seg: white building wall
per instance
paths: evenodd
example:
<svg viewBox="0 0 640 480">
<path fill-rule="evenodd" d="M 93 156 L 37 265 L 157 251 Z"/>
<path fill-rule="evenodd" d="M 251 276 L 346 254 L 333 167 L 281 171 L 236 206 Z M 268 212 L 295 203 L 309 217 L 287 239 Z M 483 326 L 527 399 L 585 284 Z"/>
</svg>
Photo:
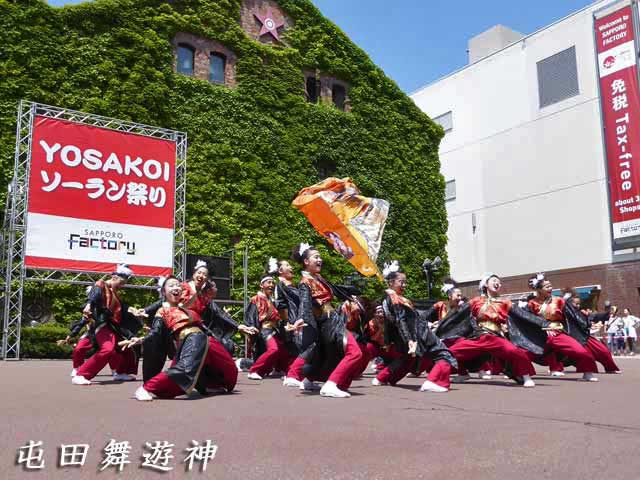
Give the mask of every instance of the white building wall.
<svg viewBox="0 0 640 480">
<path fill-rule="evenodd" d="M 592 12 L 608 2 L 600 2 L 416 92 L 412 97 L 418 106 L 433 118 L 449 111 L 453 113 L 453 130 L 447 133 L 440 146 L 441 171 L 446 180 L 456 180 L 456 199 L 448 202 L 449 234 L 448 252 L 452 275 L 459 281 L 477 280 L 484 272 L 491 271 L 507 276 L 609 263 L 612 255 L 609 228 L 609 220 L 592 25 Z M 540 109 L 536 63 L 572 46 L 576 49 L 579 95 Z M 473 213 L 476 217 L 477 232 L 472 231 Z"/>
</svg>

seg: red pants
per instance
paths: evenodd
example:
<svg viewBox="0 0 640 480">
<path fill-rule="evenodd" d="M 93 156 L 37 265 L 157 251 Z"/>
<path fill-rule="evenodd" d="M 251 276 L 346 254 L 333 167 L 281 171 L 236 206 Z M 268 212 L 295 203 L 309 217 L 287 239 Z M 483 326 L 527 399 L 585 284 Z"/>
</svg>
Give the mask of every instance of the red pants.
<svg viewBox="0 0 640 480">
<path fill-rule="evenodd" d="M 211 383 L 206 386 L 210 388 L 223 387 L 230 392 L 234 389 L 237 381 L 238 370 L 231 356 L 221 343 L 213 338 L 209 336 L 209 344 L 203 368 L 207 367 L 222 372 L 224 385 L 215 384 Z M 145 382 L 143 387 L 150 393 L 154 394 L 160 398 L 174 398 L 185 393 L 164 371 Z M 174 358 L 172 365 L 178 360 Z"/>
<path fill-rule="evenodd" d="M 304 378 L 303 368 L 305 364 L 305 359 L 299 356 L 290 364 L 286 377 L 293 378 L 301 382 Z"/>
<path fill-rule="evenodd" d="M 463 363 L 457 358 L 458 364 L 458 369 L 452 369 L 453 372 L 459 375 L 468 375 L 469 373 Z M 449 338 L 442 341 L 451 351 L 451 347 L 458 342 L 464 340 L 461 336 L 456 338 Z"/>
<path fill-rule="evenodd" d="M 72 360 L 73 368 L 77 369 L 83 364 L 88 353 L 92 348 L 92 341 L 86 336 L 82 336 L 78 341 L 72 353 Z"/>
<path fill-rule="evenodd" d="M 345 334 L 347 338 L 347 344 L 345 348 L 344 356 L 330 375 L 328 380 L 333 382 L 342 390 L 347 390 L 350 386 L 352 381 L 361 373 L 359 370 L 361 366 L 363 354 L 360 346 L 351 333 L 347 331 Z"/>
<path fill-rule="evenodd" d="M 450 388 L 450 376 L 452 369 L 451 365 L 445 361 L 438 361 L 434 364 L 431 358 L 423 357 L 419 367 L 419 374 L 425 371 L 429 371 L 427 378 L 429 381 L 446 388 Z M 415 357 L 408 357 L 399 369 L 394 372 L 388 366 L 378 374 L 376 378 L 382 383 L 387 383 L 394 385 L 408 374 L 413 368 L 416 361 Z"/>
<path fill-rule="evenodd" d="M 112 356 L 109 361 L 109 365 L 113 371 L 122 374 L 126 374 L 137 375 L 138 367 L 138 358 L 136 352 L 132 349 L 122 350 L 117 346 Z"/>
<path fill-rule="evenodd" d="M 606 372 L 614 372 L 620 370 L 613 359 L 611 354 L 607 347 L 604 344 L 593 337 L 589 337 L 584 347 L 592 354 L 596 361 L 602 364 Z"/>
<path fill-rule="evenodd" d="M 364 344 L 359 342 L 356 342 L 362 354 L 361 360 L 356 374 L 354 378 L 357 378 L 362 376 L 372 358 L 375 358 L 370 355 L 369 347 L 368 349 L 368 344 Z"/>
<path fill-rule="evenodd" d="M 250 369 L 250 373 L 256 373 L 263 377 L 269 374 L 274 368 L 279 371 L 286 371 L 289 363 L 289 353 L 283 341 L 279 338 L 275 336 L 271 336 L 266 343 L 267 350 L 262 354 L 259 357 Z"/>
<path fill-rule="evenodd" d="M 118 338 L 114 331 L 110 327 L 105 325 L 96 333 L 96 341 L 98 345 L 98 351 L 93 355 L 77 369 L 77 375 L 82 376 L 87 379 L 93 379 L 110 361 L 114 355 Z M 119 366 L 119 361 L 111 366 Z"/>
<path fill-rule="evenodd" d="M 458 362 L 462 362 L 469 361 L 480 355 L 487 353 L 503 361 L 509 361 L 512 365 L 514 376 L 535 375 L 535 370 L 529 359 L 526 351 L 517 347 L 507 340 L 496 335 L 488 334 L 483 334 L 479 338 L 473 339 L 462 339 L 454 343 L 449 349 Z"/>
<path fill-rule="evenodd" d="M 368 362 L 377 357 L 382 358 L 384 362 L 377 364 L 378 373 L 386 368 L 385 365 L 397 358 L 399 358 L 403 355 L 393 348 L 383 349 L 378 345 L 370 342 L 366 346 L 366 350 L 369 357 Z"/>
<path fill-rule="evenodd" d="M 551 371 L 564 371 L 562 363 L 557 360 L 556 353 L 566 357 L 575 362 L 577 373 L 590 373 L 597 372 L 597 367 L 592 354 L 576 340 L 567 334 L 563 333 L 558 333 L 557 335 L 548 337 L 545 348 L 543 363 L 548 365 Z M 528 355 L 531 360 L 536 356 L 529 352 Z"/>
</svg>

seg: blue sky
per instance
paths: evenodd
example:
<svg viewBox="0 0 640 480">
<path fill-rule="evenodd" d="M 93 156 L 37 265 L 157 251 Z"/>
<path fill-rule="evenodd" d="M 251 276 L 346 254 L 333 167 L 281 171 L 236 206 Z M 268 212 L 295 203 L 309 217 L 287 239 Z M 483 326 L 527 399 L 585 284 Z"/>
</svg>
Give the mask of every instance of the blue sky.
<svg viewBox="0 0 640 480">
<path fill-rule="evenodd" d="M 456 2 L 449 0 L 312 0 L 325 16 L 334 22 L 380 66 L 405 92 L 409 93 L 467 64 L 467 40 L 497 24 L 502 24 L 522 33 L 528 34 L 590 4 L 591 0 L 537 0 L 533 1 L 503 0 L 467 0 Z M 48 0 L 50 4 L 56 6 L 80 2 L 84 0 Z"/>
</svg>

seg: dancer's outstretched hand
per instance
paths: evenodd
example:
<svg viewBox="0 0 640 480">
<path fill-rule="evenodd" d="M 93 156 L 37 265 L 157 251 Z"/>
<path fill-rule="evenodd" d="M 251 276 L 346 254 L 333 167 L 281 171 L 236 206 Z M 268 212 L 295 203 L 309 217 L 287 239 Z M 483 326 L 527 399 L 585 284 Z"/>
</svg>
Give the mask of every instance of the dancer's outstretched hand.
<svg viewBox="0 0 640 480">
<path fill-rule="evenodd" d="M 131 348 L 143 342 L 143 338 L 137 337 L 133 337 L 129 340 L 124 340 L 118 343 L 119 346 L 124 350 L 128 349 L 126 348 Z"/>
<path fill-rule="evenodd" d="M 286 324 L 285 326 L 285 330 L 288 331 L 301 331 L 304 327 L 309 325 L 305 323 L 303 319 L 298 319 L 293 325 L 291 324 Z"/>
<path fill-rule="evenodd" d="M 239 325 L 238 326 L 238 330 L 242 333 L 248 335 L 254 335 L 258 333 L 258 329 L 254 327 L 249 327 L 245 325 L 241 324 Z"/>
</svg>

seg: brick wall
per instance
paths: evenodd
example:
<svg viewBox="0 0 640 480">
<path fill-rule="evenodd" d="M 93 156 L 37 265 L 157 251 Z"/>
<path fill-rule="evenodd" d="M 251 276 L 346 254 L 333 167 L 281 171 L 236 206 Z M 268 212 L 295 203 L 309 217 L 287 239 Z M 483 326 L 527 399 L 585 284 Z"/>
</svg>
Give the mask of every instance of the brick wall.
<svg viewBox="0 0 640 480">
<path fill-rule="evenodd" d="M 200 79 L 208 81 L 209 77 L 210 57 L 210 53 L 216 52 L 226 56 L 225 75 L 225 85 L 232 87 L 236 86 L 235 69 L 237 59 L 236 55 L 226 47 L 220 43 L 213 40 L 200 37 L 184 32 L 178 32 L 174 38 L 174 61 L 177 61 L 177 50 L 178 44 L 187 44 L 195 49 L 194 62 L 194 77 Z"/>
<path fill-rule="evenodd" d="M 270 8 L 276 23 L 284 22 L 284 26 L 278 29 L 278 35 L 282 34 L 286 29 L 293 26 L 293 21 L 284 12 L 274 0 L 244 0 L 241 7 L 240 20 L 240 25 L 247 35 L 252 38 L 263 43 L 278 44 L 271 34 L 266 34 L 261 37 L 259 35 L 262 25 L 258 19 L 253 14 L 265 15 Z"/>
<path fill-rule="evenodd" d="M 621 263 L 597 265 L 556 271 L 544 272 L 555 288 L 560 288 L 593 285 L 601 285 L 602 290 L 599 296 L 597 307 L 601 309 L 605 300 L 609 300 L 620 308 L 628 307 L 637 315 L 640 311 L 640 262 L 635 261 Z M 531 272 L 531 274 L 502 278 L 504 294 L 529 291 L 528 282 L 529 277 L 536 272 Z M 470 298 L 478 295 L 477 282 L 466 282 L 461 284 L 464 295 Z"/>
</svg>

